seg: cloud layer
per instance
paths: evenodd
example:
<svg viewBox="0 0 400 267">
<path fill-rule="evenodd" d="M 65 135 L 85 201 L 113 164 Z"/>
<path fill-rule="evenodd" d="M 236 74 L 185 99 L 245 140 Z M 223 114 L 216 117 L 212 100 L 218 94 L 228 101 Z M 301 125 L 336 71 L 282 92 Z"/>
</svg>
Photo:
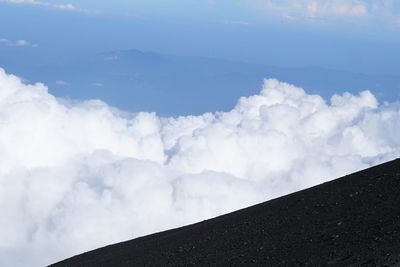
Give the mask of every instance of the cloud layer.
<svg viewBox="0 0 400 267">
<path fill-rule="evenodd" d="M 273 79 L 266 80 L 260 94 L 248 97 L 242 97 L 231 111 L 174 118 L 161 118 L 152 113 L 129 114 L 96 100 L 74 103 L 51 96 L 43 84 L 26 85 L 18 78 L 0 70 L 0 207 L 2 214 L 0 221 L 0 266 L 41 266 L 81 252 L 111 243 L 202 220 L 317 184 L 396 157 L 400 156 L 400 109 L 399 104 L 380 105 L 368 90 L 357 95 L 346 94 L 333 96 L 329 105 L 319 95 L 309 95 L 299 88 Z"/>
</svg>

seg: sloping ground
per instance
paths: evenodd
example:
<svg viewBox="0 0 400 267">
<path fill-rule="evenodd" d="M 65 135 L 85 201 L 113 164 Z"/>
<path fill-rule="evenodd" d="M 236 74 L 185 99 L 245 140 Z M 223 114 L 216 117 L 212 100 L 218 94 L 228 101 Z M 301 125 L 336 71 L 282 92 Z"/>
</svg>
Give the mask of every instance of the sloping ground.
<svg viewBox="0 0 400 267">
<path fill-rule="evenodd" d="M 400 159 L 398 159 L 321 185 L 207 221 L 109 246 L 73 257 L 52 266 L 172 266 L 203 265 L 224 266 L 256 264 L 266 266 L 300 266 L 304 265 L 313 266 L 387 266 L 400 265 Z"/>
</svg>

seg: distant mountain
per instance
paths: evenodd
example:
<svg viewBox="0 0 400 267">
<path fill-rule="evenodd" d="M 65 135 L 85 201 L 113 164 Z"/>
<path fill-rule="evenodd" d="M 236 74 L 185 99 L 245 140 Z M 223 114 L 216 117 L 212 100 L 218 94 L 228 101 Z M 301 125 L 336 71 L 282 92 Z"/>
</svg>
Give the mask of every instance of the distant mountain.
<svg viewBox="0 0 400 267">
<path fill-rule="evenodd" d="M 275 78 L 302 87 L 311 93 L 317 93 L 328 99 L 333 93 L 341 93 L 345 91 L 356 92 L 368 89 L 374 92 L 379 99 L 392 101 L 400 99 L 400 76 L 368 75 L 335 70 L 324 69 L 316 67 L 302 68 L 286 68 L 209 58 L 175 56 L 135 50 L 109 52 L 85 57 L 72 58 L 58 63 L 51 63 L 41 64 L 39 60 L 31 60 L 26 64 L 12 64 L 9 58 L 0 63 L 8 72 L 15 73 L 32 82 L 37 81 L 46 83 L 49 87 L 52 94 L 61 97 L 67 97 L 75 99 L 86 99 L 99 98 L 110 104 L 129 111 L 155 111 L 163 116 L 194 114 L 200 114 L 205 112 L 232 109 L 239 97 L 259 93 L 264 78 Z"/>
<path fill-rule="evenodd" d="M 399 266 L 400 262 L 400 209 L 398 192 L 400 187 L 400 160 L 398 159 L 324 184 L 232 213 L 192 225 L 147 236 L 105 247 L 79 255 L 53 265 L 54 267 L 71 266 L 99 267 L 104 266 L 120 267 L 125 266 L 246 266 L 250 265 L 261 266 Z"/>
</svg>

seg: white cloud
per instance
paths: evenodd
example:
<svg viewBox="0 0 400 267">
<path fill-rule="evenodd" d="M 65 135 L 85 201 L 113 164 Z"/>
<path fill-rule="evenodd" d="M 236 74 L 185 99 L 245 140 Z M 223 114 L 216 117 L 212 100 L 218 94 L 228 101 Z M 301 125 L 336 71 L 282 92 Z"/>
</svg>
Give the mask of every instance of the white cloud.
<svg viewBox="0 0 400 267">
<path fill-rule="evenodd" d="M 24 40 L 19 40 L 15 42 L 15 46 L 26 46 L 30 45 L 28 41 Z"/>
<path fill-rule="evenodd" d="M 261 11 L 269 16 L 277 16 L 289 21 L 302 21 L 324 23 L 331 21 L 357 22 L 367 23 L 382 26 L 396 26 L 400 16 L 400 6 L 395 0 L 278 0 L 243 0 L 247 4 Z"/>
<path fill-rule="evenodd" d="M 322 20 L 334 18 L 345 18 L 364 17 L 369 15 L 369 6 L 365 1 L 361 0 L 296 0 L 292 1 L 284 0 L 282 1 L 268 0 L 266 1 L 255 1 L 256 5 L 263 8 L 267 13 L 278 15 L 284 18 L 289 18 L 289 20 L 302 19 L 307 18 L 314 22 L 316 18 Z"/>
<path fill-rule="evenodd" d="M 57 85 L 64 86 L 68 85 L 68 83 L 62 80 L 59 80 L 55 82 L 56 84 Z"/>
<path fill-rule="evenodd" d="M 91 86 L 98 87 L 102 87 L 105 85 L 102 83 L 98 82 L 95 82 L 91 83 Z"/>
<path fill-rule="evenodd" d="M 393 20 L 393 23 L 395 27 L 400 27 L 400 18 L 397 18 Z"/>
<path fill-rule="evenodd" d="M 395 27 L 396 27 L 400 26 L 400 4 L 398 1 L 392 0 L 382 0 L 380 1 L 376 1 L 372 4 L 372 8 L 371 8 L 374 14 L 376 14 L 376 17 L 386 22 L 386 24 L 391 24 Z"/>
<path fill-rule="evenodd" d="M 230 25 L 250 25 L 250 23 L 246 21 L 236 21 L 230 20 L 226 20 L 222 22 L 223 24 Z"/>
<path fill-rule="evenodd" d="M 103 59 L 105 61 L 112 61 L 120 59 L 118 58 L 120 57 L 116 55 L 112 55 L 110 56 L 104 56 Z"/>
<path fill-rule="evenodd" d="M 34 0 L 0 0 L 0 2 L 2 2 L 14 4 L 26 4 L 40 6 L 53 8 L 63 10 L 77 11 L 84 12 L 89 12 L 86 10 L 78 8 L 71 4 L 56 4 L 45 2 Z"/>
<path fill-rule="evenodd" d="M 27 46 L 35 48 L 39 47 L 38 46 L 38 44 L 31 44 L 26 40 L 19 40 L 15 41 L 15 42 L 5 38 L 1 38 L 0 40 L 0 44 L 2 43 L 8 46 L 26 47 Z"/>
<path fill-rule="evenodd" d="M 400 105 L 396 104 L 380 106 L 368 90 L 356 95 L 347 94 L 333 96 L 330 105 L 317 95 L 308 95 L 302 89 L 274 80 L 266 80 L 260 94 L 241 98 L 231 111 L 173 118 L 161 118 L 152 113 L 129 114 L 110 107 L 101 101 L 92 100 L 74 104 L 59 100 L 49 93 L 43 84 L 24 85 L 18 77 L 6 74 L 0 68 L 0 208 L 2 212 L 0 223 L 0 266 L 41 266 L 81 252 L 111 243 L 198 221 L 317 184 L 396 157 L 400 156 Z"/>
<path fill-rule="evenodd" d="M 363 16 L 368 14 L 368 10 L 365 4 L 359 1 L 339 1 L 309 1 L 306 7 L 307 11 L 307 16 L 312 17 L 327 16 L 331 15 L 336 16 Z"/>
</svg>

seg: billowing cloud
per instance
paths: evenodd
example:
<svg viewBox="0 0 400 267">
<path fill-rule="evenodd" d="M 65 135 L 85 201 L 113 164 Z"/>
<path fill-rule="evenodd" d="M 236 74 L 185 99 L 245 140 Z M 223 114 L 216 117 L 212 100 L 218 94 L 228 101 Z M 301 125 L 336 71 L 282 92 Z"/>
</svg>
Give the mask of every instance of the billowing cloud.
<svg viewBox="0 0 400 267">
<path fill-rule="evenodd" d="M 348 93 L 333 96 L 329 104 L 317 95 L 310 95 L 300 88 L 272 79 L 266 80 L 260 93 L 249 97 L 242 97 L 231 111 L 173 118 L 161 118 L 152 113 L 125 113 L 97 100 L 74 103 L 58 99 L 51 95 L 43 84 L 26 85 L 18 78 L 0 69 L 0 197 L 0 266 L 42 266 L 71 255 L 111 243 L 202 220 L 317 184 L 399 156 L 400 152 L 400 104 L 379 105 L 373 95 L 367 91 L 354 96 Z"/>
</svg>

